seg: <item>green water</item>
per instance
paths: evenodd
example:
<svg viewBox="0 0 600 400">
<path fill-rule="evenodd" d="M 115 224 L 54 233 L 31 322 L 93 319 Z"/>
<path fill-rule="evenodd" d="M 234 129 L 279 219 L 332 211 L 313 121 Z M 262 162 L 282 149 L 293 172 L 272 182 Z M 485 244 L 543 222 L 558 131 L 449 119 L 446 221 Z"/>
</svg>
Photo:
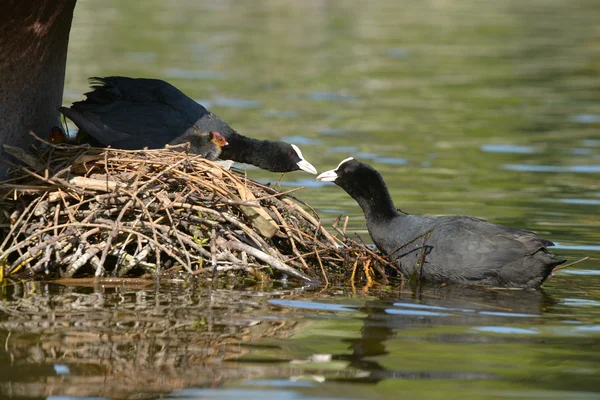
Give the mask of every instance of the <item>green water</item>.
<svg viewBox="0 0 600 400">
<path fill-rule="evenodd" d="M 41 283 L 4 285 L 0 295 L 0 394 L 14 398 L 55 397 L 253 399 L 393 399 L 600 398 L 600 23 L 600 3 L 592 0 L 476 1 L 239 1 L 148 1 L 86 0 L 78 3 L 71 35 L 64 103 L 81 99 L 89 76 L 123 75 L 166 78 L 244 134 L 259 138 L 281 139 L 297 144 L 320 172 L 332 168 L 349 155 L 373 165 L 382 173 L 399 208 L 414 214 L 467 214 L 535 232 L 557 243 L 555 253 L 572 261 L 588 255 L 591 259 L 549 278 L 542 291 L 533 292 L 431 287 L 416 293 L 392 288 L 304 288 L 289 286 L 207 289 L 189 287 L 74 288 Z M 335 185 L 316 182 L 310 174 L 298 172 L 283 176 L 284 188 L 306 186 L 297 195 L 317 209 L 329 225 L 339 214 L 350 215 L 349 230 L 368 240 L 362 213 L 354 201 Z M 247 174 L 256 179 L 275 182 L 280 176 L 251 168 Z"/>
</svg>

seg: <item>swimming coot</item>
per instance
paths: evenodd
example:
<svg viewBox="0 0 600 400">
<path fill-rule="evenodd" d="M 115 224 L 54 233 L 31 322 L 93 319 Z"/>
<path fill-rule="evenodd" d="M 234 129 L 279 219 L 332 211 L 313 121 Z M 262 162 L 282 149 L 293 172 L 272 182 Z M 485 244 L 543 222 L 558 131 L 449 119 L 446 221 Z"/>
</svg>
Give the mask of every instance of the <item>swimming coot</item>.
<svg viewBox="0 0 600 400">
<path fill-rule="evenodd" d="M 182 136 L 192 137 L 197 132 L 217 131 L 223 135 L 229 144 L 223 148 L 220 158 L 250 164 L 274 172 L 288 172 L 300 170 L 315 174 L 316 170 L 303 156 L 299 148 L 295 145 L 279 141 L 258 140 L 241 135 L 218 117 L 166 81 L 156 79 L 136 78 L 114 76 L 101 78 L 95 77 L 89 79 L 93 90 L 85 94 L 86 99 L 75 103 L 69 108 L 61 106 L 60 111 L 91 137 L 88 141 L 93 145 L 110 146 L 123 149 L 160 148 L 177 140 Z"/>
<path fill-rule="evenodd" d="M 566 260 L 554 257 L 546 248 L 555 244 L 529 231 L 506 228 L 477 218 L 465 216 L 424 216 L 400 214 L 395 207 L 382 176 L 373 168 L 350 157 L 342 161 L 336 169 L 324 172 L 318 176 L 317 180 L 334 182 L 356 200 L 365 214 L 368 230 L 376 246 L 386 255 L 391 254 L 405 276 L 411 276 L 420 260 L 424 261 L 418 271 L 422 279 L 435 282 L 474 284 L 507 287 L 538 288 L 550 274 L 554 268 Z M 423 245 L 423 238 L 399 250 L 401 246 L 432 229 L 430 236 Z"/>
</svg>

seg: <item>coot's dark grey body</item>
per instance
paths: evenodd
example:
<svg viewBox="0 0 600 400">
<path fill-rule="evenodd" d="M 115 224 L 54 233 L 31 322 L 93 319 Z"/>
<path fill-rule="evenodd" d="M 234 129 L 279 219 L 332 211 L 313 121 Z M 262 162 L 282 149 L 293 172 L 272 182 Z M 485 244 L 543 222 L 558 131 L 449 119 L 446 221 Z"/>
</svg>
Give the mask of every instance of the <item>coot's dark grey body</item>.
<svg viewBox="0 0 600 400">
<path fill-rule="evenodd" d="M 376 246 L 385 254 L 390 254 L 416 237 L 432 229 L 431 235 L 425 243 L 425 262 L 419 270 L 423 279 L 436 282 L 475 284 L 506 287 L 538 288 L 550 274 L 554 268 L 566 260 L 554 257 L 546 248 L 555 245 L 530 231 L 511 229 L 469 216 L 424 216 L 399 214 L 396 209 L 381 175 L 371 167 L 350 158 L 343 161 L 336 169 L 322 173 L 317 179 L 336 183 L 355 199 L 364 211 L 369 232 Z M 424 240 L 420 239 L 393 255 L 404 275 L 410 276 L 418 262 Z"/>
<path fill-rule="evenodd" d="M 251 164 L 273 172 L 287 172 L 301 169 L 316 174 L 315 168 L 305 160 L 297 146 L 278 141 L 257 140 L 241 135 L 218 117 L 170 84 L 162 80 L 114 76 L 102 78 L 90 78 L 93 90 L 85 94 L 87 99 L 75 103 L 69 108 L 63 107 L 59 110 L 93 138 L 92 143 L 124 149 L 158 148 L 181 141 L 182 136 L 192 137 L 198 132 L 219 131 L 230 144 L 223 148 L 220 158 Z"/>
</svg>

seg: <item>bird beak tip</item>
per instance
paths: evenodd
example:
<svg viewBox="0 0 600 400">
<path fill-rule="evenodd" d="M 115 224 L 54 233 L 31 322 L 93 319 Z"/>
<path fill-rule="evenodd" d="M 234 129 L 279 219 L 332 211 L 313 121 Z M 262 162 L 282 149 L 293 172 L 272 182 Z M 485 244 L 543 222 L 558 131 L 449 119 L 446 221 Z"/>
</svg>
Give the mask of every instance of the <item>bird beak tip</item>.
<svg viewBox="0 0 600 400">
<path fill-rule="evenodd" d="M 334 170 L 330 170 L 322 173 L 316 177 L 317 182 L 318 181 L 327 182 L 334 182 L 337 178 L 337 174 Z"/>
<path fill-rule="evenodd" d="M 306 160 L 302 160 L 297 163 L 297 164 L 300 169 L 304 171 L 315 175 L 318 173 L 315 167 L 307 161 Z"/>
</svg>

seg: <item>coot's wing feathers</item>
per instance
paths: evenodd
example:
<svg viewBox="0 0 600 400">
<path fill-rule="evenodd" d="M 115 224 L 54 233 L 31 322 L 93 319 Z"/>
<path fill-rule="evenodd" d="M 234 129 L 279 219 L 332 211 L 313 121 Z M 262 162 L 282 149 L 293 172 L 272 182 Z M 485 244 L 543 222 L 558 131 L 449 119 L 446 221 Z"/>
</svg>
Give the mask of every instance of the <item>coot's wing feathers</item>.
<svg viewBox="0 0 600 400">
<path fill-rule="evenodd" d="M 60 110 L 81 129 L 89 134 L 105 146 L 111 145 L 116 148 L 127 149 L 139 149 L 144 147 L 159 148 L 170 142 L 174 136 L 182 135 L 192 126 L 181 113 L 173 112 L 172 108 L 167 105 L 161 105 L 157 103 L 136 103 L 119 100 L 102 106 L 90 107 L 83 107 L 74 104 L 71 109 L 64 108 Z"/>
<path fill-rule="evenodd" d="M 542 238 L 536 235 L 534 232 L 526 230 L 516 229 L 507 228 L 500 225 L 499 227 L 519 240 L 526 240 L 528 241 L 533 240 L 539 244 L 544 247 L 550 247 L 555 245 L 553 242 Z"/>
<path fill-rule="evenodd" d="M 89 79 L 90 85 L 93 90 L 85 93 L 86 99 L 73 104 L 86 107 L 84 106 L 89 106 L 98 104 L 109 104 L 117 100 L 122 96 L 118 88 L 104 81 L 103 78 L 95 77 Z"/>
<path fill-rule="evenodd" d="M 94 116 L 98 119 L 113 132 L 126 132 L 130 134 L 128 138 L 112 141 L 111 145 L 116 148 L 129 149 L 139 149 L 144 147 L 155 148 L 160 148 L 177 137 L 186 133 L 191 129 L 191 125 L 185 116 L 174 111 L 170 106 L 156 103 L 138 103 L 122 101 L 118 101 L 101 110 L 95 109 Z"/>
<path fill-rule="evenodd" d="M 523 244 L 530 254 L 548 246 L 554 246 L 553 242 L 541 238 L 531 231 L 518 229 L 509 228 L 486 221 L 478 218 L 465 216 L 453 216 L 448 218 L 448 222 L 453 223 L 460 221 L 464 224 L 464 228 L 469 230 L 479 236 L 488 240 L 499 240 L 504 241 L 508 244 L 511 242 Z"/>
<path fill-rule="evenodd" d="M 431 237 L 431 243 L 435 243 L 431 259 L 437 260 L 447 268 L 456 269 L 458 273 L 468 279 L 479 280 L 485 275 L 497 275 L 504 266 L 513 262 L 520 263 L 522 259 L 545 249 L 544 241 L 532 233 L 524 231 L 513 231 L 492 223 L 472 217 L 454 216 L 434 218 L 431 226 L 434 230 Z M 447 269 L 442 273 L 449 274 Z"/>
<path fill-rule="evenodd" d="M 72 108 L 60 107 L 58 110 L 77 125 L 81 131 L 86 132 L 99 142 L 105 146 L 111 145 L 114 141 L 128 140 L 132 136 L 128 134 L 105 125 L 101 118 L 91 111 L 85 109 L 74 105 Z"/>
<path fill-rule="evenodd" d="M 208 110 L 168 82 L 162 80 L 147 78 L 132 78 L 119 76 L 101 77 L 90 78 L 90 82 L 94 85 L 95 90 L 106 91 L 117 95 L 119 99 L 132 102 L 157 103 L 166 104 L 183 113 L 189 118 L 192 123 L 204 116 L 209 114 Z"/>
</svg>

